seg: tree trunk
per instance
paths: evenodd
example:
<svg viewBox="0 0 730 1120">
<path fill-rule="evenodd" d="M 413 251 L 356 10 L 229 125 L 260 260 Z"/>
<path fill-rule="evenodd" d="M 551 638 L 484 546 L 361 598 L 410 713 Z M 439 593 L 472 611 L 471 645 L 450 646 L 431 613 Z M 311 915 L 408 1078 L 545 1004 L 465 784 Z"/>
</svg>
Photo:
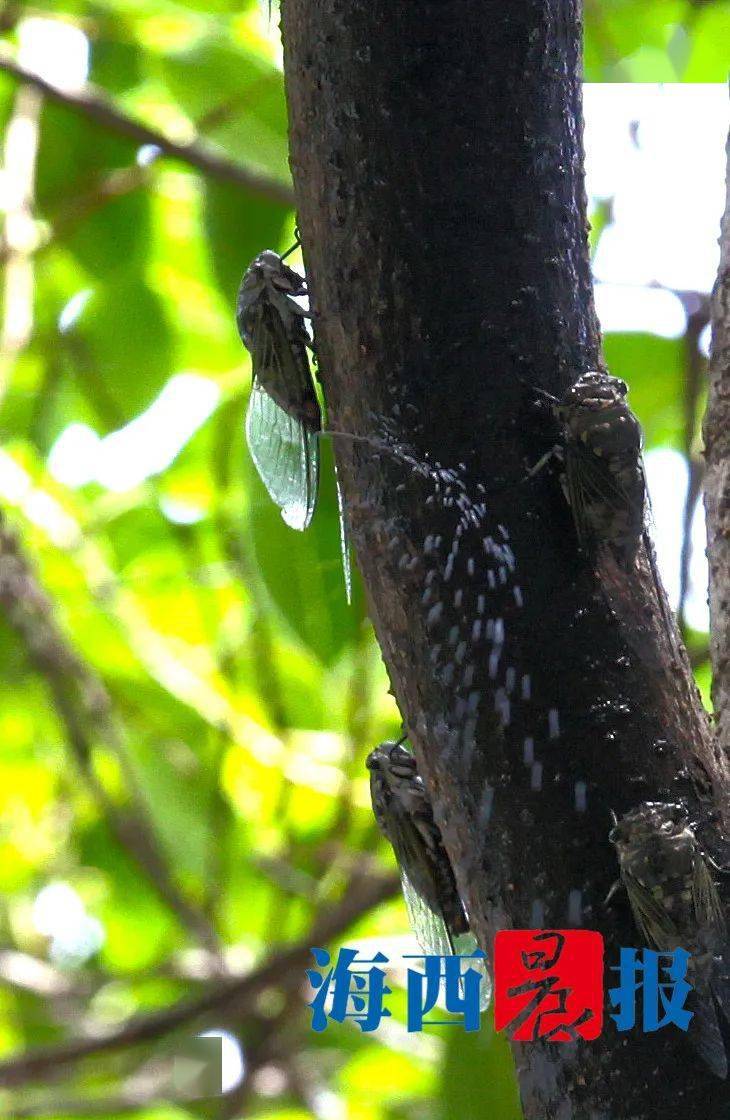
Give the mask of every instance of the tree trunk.
<svg viewBox="0 0 730 1120">
<path fill-rule="evenodd" d="M 727 203 L 720 236 L 721 260 L 712 300 L 712 353 L 710 369 L 710 396 L 704 428 L 706 469 L 705 489 L 710 577 L 711 654 L 713 670 L 713 697 L 719 742 L 727 752 L 730 747 L 730 135 L 728 141 Z"/>
<path fill-rule="evenodd" d="M 629 574 L 608 558 L 595 570 L 579 557 L 568 508 L 550 471 L 525 483 L 525 471 L 551 444 L 531 405 L 533 385 L 560 395 L 581 372 L 602 365 L 588 258 L 581 144 L 580 13 L 577 0 L 420 0 L 285 0 L 282 11 L 293 174 L 315 322 L 319 368 L 334 429 L 373 437 L 400 453 L 344 439 L 334 441 L 357 555 L 390 677 L 478 938 L 488 951 L 497 929 L 582 925 L 604 932 L 608 963 L 616 963 L 618 945 L 640 945 L 624 895 L 603 904 L 618 871 L 609 836 L 612 809 L 620 814 L 644 800 L 686 801 L 709 849 L 719 852 L 713 829 L 728 807 L 726 766 L 715 749 L 677 633 L 667 633 L 645 553 Z M 678 1030 L 619 1035 L 610 1020 L 596 1043 L 515 1047 L 527 1120 L 553 1118 L 726 1117 L 727 1086 L 704 1070 Z"/>
</svg>

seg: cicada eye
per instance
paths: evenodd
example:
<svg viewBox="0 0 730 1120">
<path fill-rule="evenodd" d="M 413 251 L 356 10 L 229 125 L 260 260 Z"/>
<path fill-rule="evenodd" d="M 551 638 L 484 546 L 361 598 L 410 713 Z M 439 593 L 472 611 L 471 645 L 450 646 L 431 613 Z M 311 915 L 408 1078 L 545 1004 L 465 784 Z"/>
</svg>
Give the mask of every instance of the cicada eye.
<svg viewBox="0 0 730 1120">
<path fill-rule="evenodd" d="M 389 752 L 391 760 L 409 763 L 413 763 L 414 757 L 410 751 L 405 748 L 400 741 L 388 744 L 389 748 Z"/>
<path fill-rule="evenodd" d="M 617 389 L 619 393 L 623 396 L 627 395 L 628 391 L 628 386 L 623 380 L 619 379 L 617 382 Z"/>
</svg>

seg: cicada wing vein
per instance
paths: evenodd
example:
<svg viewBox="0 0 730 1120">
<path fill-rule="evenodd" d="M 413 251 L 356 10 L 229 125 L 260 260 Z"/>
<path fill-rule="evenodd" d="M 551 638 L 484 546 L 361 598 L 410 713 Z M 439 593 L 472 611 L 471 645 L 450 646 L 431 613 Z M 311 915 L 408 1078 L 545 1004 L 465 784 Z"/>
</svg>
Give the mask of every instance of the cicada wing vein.
<svg viewBox="0 0 730 1120">
<path fill-rule="evenodd" d="M 566 454 L 566 469 L 568 496 L 580 545 L 584 550 L 589 546 L 593 535 L 587 510 L 593 505 L 623 508 L 635 503 L 635 499 L 610 471 L 605 460 L 601 459 L 591 452 L 576 444 L 569 447 Z M 645 508 L 636 511 L 638 517 L 645 518 Z"/>
<path fill-rule="evenodd" d="M 630 872 L 622 870 L 622 877 L 636 924 L 649 945 L 660 951 L 668 951 L 678 946 L 680 940 L 679 933 L 663 905 Z"/>
<path fill-rule="evenodd" d="M 413 886 L 406 872 L 401 870 L 401 882 L 410 924 L 415 937 L 425 953 L 439 956 L 454 955 L 454 944 L 451 934 L 443 918 L 430 907 Z"/>
<path fill-rule="evenodd" d="M 416 891 L 405 872 L 401 871 L 401 880 L 404 898 L 411 928 L 418 944 L 425 954 L 438 956 L 471 955 L 478 947 L 476 940 L 469 931 L 454 937 L 442 916 L 434 911 Z M 472 968 L 482 976 L 480 987 L 480 1011 L 488 1009 L 491 998 L 491 981 L 483 958 L 464 959 L 461 966 L 462 973 L 468 968 Z"/>
<path fill-rule="evenodd" d="M 687 1008 L 693 1012 L 693 1018 L 688 1029 L 688 1039 L 714 1074 L 722 1079 L 726 1079 L 728 1071 L 727 1053 L 715 1005 L 709 992 L 693 992 Z"/>
<path fill-rule="evenodd" d="M 352 605 L 352 575 L 350 555 L 350 545 L 343 491 L 340 485 L 336 464 L 335 466 L 335 478 L 338 508 L 340 541 L 343 575 L 347 604 Z"/>
<path fill-rule="evenodd" d="M 316 433 L 309 431 L 301 421 L 285 412 L 262 387 L 257 378 L 252 387 L 246 418 L 246 438 L 254 464 L 271 498 L 280 509 L 285 522 L 293 528 L 302 531 L 309 527 L 316 504 L 319 474 L 319 447 Z"/>
</svg>

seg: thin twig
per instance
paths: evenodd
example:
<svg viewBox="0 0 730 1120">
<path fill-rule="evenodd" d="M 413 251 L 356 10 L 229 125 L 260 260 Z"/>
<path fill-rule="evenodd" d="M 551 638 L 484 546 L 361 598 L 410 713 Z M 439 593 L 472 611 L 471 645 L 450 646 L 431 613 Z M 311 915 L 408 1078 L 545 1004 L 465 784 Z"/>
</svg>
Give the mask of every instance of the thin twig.
<svg viewBox="0 0 730 1120">
<path fill-rule="evenodd" d="M 695 452 L 698 423 L 698 404 L 703 384 L 706 365 L 699 349 L 700 335 L 709 321 L 709 298 L 704 294 L 693 292 L 676 292 L 684 306 L 687 316 L 687 325 L 684 337 L 685 360 L 683 449 L 688 465 L 688 485 L 684 504 L 680 569 L 680 591 L 676 617 L 683 628 L 686 601 L 689 590 L 690 565 L 692 548 L 691 533 L 693 517 L 701 489 L 704 472 L 704 462 Z"/>
<path fill-rule="evenodd" d="M 24 69 L 3 51 L 0 55 L 0 70 L 20 81 L 34 86 L 50 99 L 141 145 L 152 145 L 168 156 L 196 168 L 209 177 L 236 184 L 247 191 L 288 207 L 294 206 L 293 192 L 287 184 L 255 171 L 214 152 L 195 141 L 184 143 L 173 140 L 162 133 L 127 116 L 100 91 L 88 86 L 84 92 L 72 93 L 58 88 L 40 76 Z"/>
<path fill-rule="evenodd" d="M 145 1111 L 145 1115 L 150 1107 L 157 1105 L 164 1105 L 168 1102 L 158 1091 L 148 1097 L 137 1096 L 133 1100 L 124 1095 L 95 1099 L 87 1099 L 75 1097 L 49 1099 L 44 1102 L 16 1107 L 4 1114 L 7 1120 L 32 1120 L 44 1117 L 53 1120 L 61 1114 L 65 1116 L 84 1117 L 99 1117 L 105 1120 L 109 1117 Z"/>
<path fill-rule="evenodd" d="M 305 937 L 270 957 L 258 968 L 245 976 L 224 979 L 200 995 L 148 1014 L 135 1017 L 113 1032 L 91 1038 L 77 1038 L 55 1045 L 40 1047 L 0 1062 L 0 1085 L 7 1087 L 48 1075 L 56 1076 L 60 1067 L 93 1055 L 115 1051 L 159 1038 L 203 1018 L 228 1016 L 242 1013 L 265 988 L 279 983 L 295 970 L 302 970 L 311 959 L 310 950 L 313 945 L 326 945 L 373 908 L 395 895 L 400 887 L 397 875 L 377 876 L 361 872 L 353 875 L 338 903 L 318 917 Z"/>
<path fill-rule="evenodd" d="M 158 155 L 152 154 L 143 165 L 135 163 L 126 167 L 116 168 L 101 177 L 97 175 L 91 180 L 75 187 L 68 198 L 59 206 L 49 226 L 38 225 L 36 231 L 36 243 L 27 249 L 28 255 L 36 256 L 70 235 L 86 220 L 110 202 L 150 185 L 153 177 L 155 165 L 164 153 L 160 151 Z M 250 89 L 243 94 L 214 107 L 195 121 L 195 129 L 198 134 L 202 134 L 223 123 L 232 112 L 248 100 Z M 0 265 L 5 264 L 11 254 L 11 248 L 6 238 L 0 238 Z M 251 88 L 257 87 L 260 83 L 253 83 Z"/>
</svg>

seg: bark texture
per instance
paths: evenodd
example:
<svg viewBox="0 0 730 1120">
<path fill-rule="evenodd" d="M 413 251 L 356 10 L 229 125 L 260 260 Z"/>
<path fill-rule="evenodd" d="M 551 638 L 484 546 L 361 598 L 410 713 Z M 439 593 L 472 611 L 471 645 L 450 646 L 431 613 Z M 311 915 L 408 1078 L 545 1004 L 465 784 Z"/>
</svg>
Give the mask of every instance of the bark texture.
<svg viewBox="0 0 730 1120">
<path fill-rule="evenodd" d="M 728 145 L 727 204 L 721 227 L 719 271 L 712 298 L 712 351 L 710 367 L 710 394 L 704 428 L 706 465 L 705 502 L 707 519 L 710 578 L 711 653 L 713 669 L 713 697 L 719 742 L 726 753 L 730 748 L 730 137 Z"/>
<path fill-rule="evenodd" d="M 601 367 L 600 343 L 591 290 L 582 163 L 578 0 L 420 0 L 284 0 L 282 17 L 295 191 L 313 307 L 319 365 L 333 429 L 379 438 L 399 453 L 344 439 L 334 441 L 359 563 L 391 680 L 478 938 L 488 951 L 499 928 L 584 926 L 604 932 L 610 964 L 619 945 L 640 945 L 623 894 L 603 905 L 618 869 L 608 837 L 612 818 L 644 800 L 686 800 L 707 846 L 722 858 L 716 825 L 726 810 L 727 770 L 712 741 L 677 634 L 664 625 L 645 551 L 629 574 L 606 556 L 595 570 L 578 556 L 570 515 L 555 477 L 548 472 L 525 484 L 525 468 L 550 446 L 544 424 L 530 406 L 532 385 L 560 394 L 584 370 Z M 619 1036 L 609 1020 L 600 1041 L 583 1045 L 531 1044 L 515 1050 L 527 1120 L 700 1117 L 727 1120 L 727 1086 L 706 1073 L 677 1031 Z"/>
</svg>

